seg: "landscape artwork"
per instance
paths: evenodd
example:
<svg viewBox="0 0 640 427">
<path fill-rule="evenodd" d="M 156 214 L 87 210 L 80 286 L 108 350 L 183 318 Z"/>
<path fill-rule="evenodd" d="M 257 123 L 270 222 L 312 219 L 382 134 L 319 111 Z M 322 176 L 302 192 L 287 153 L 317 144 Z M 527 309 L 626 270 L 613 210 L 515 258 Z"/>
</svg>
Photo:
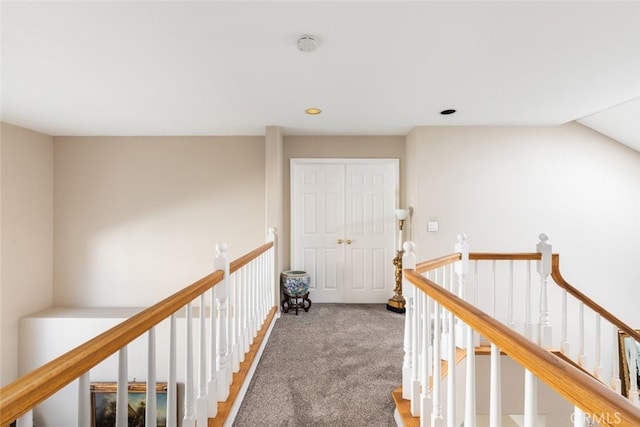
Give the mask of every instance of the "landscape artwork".
<svg viewBox="0 0 640 427">
<path fill-rule="evenodd" d="M 114 427 L 116 418 L 116 394 L 117 387 L 116 383 L 91 383 L 92 412 L 92 427 Z M 128 427 L 145 427 L 146 405 L 146 383 L 129 383 L 128 391 Z M 156 388 L 156 414 L 158 427 L 165 427 L 167 424 L 167 392 L 166 383 L 157 383 Z"/>
</svg>

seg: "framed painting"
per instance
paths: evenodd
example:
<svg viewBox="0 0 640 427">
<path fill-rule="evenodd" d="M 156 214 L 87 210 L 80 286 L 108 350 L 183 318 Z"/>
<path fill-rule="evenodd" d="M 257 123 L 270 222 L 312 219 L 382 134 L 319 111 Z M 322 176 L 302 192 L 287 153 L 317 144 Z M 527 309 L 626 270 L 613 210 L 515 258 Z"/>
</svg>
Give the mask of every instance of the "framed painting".
<svg viewBox="0 0 640 427">
<path fill-rule="evenodd" d="M 91 393 L 92 419 L 91 427 L 115 427 L 117 382 L 92 382 L 90 386 Z M 131 427 L 145 426 L 146 399 L 146 383 L 142 382 L 130 382 L 128 385 L 128 426 Z M 156 383 L 156 394 L 157 426 L 164 427 L 167 425 L 167 383 Z"/>
<path fill-rule="evenodd" d="M 635 346 L 636 371 L 635 375 L 637 383 L 636 384 L 640 385 L 640 344 L 623 331 L 619 331 L 618 336 L 619 358 L 621 384 L 622 386 L 622 394 L 627 397 L 631 382 L 630 379 L 630 374 L 631 359 L 634 354 L 633 350 L 633 346 Z"/>
</svg>

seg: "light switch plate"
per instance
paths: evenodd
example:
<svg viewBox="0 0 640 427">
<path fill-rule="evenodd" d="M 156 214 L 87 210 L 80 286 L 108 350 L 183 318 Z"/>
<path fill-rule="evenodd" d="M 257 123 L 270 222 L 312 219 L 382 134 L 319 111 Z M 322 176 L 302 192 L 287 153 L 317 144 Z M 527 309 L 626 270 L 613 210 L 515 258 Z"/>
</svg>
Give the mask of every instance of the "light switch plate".
<svg viewBox="0 0 640 427">
<path fill-rule="evenodd" d="M 427 231 L 430 232 L 437 232 L 439 228 L 439 224 L 438 221 L 428 221 L 427 227 Z"/>
</svg>

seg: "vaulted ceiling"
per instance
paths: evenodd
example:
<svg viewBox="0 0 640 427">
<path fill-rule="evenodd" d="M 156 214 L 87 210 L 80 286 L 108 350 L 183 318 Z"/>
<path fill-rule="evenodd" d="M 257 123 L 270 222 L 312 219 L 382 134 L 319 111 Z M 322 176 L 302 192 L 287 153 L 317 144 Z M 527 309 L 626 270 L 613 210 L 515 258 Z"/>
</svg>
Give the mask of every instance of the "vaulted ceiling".
<svg viewBox="0 0 640 427">
<path fill-rule="evenodd" d="M 53 135 L 264 135 L 265 126 L 280 126 L 289 135 L 404 135 L 416 126 L 445 125 L 525 126 L 558 125 L 575 120 L 640 151 L 640 1 L 532 1 L 445 1 L 295 1 L 196 1 L 117 1 L 103 2 L 82 0 L 67 2 L 1 1 L 2 120 Z M 318 46 L 314 52 L 302 52 L 296 47 L 299 36 L 312 34 Z M 309 116 L 303 111 L 310 106 L 323 110 L 319 116 Z M 444 109 L 456 109 L 456 114 L 440 115 Z"/>
</svg>

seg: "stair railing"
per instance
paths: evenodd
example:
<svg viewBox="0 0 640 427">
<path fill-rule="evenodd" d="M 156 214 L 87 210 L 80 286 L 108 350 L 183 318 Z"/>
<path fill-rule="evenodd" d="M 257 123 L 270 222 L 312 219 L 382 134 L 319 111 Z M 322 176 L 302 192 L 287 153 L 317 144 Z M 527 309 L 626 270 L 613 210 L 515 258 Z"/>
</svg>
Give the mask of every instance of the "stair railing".
<svg viewBox="0 0 640 427">
<path fill-rule="evenodd" d="M 34 412 L 38 412 L 38 405 L 77 379 L 78 393 L 76 426 L 81 427 L 91 426 L 90 371 L 110 356 L 118 354 L 116 427 L 127 426 L 128 363 L 127 345 L 145 333 L 148 337 L 148 356 L 146 425 L 156 425 L 155 401 L 157 368 L 155 361 L 156 350 L 155 329 L 161 322 L 169 322 L 168 364 L 166 373 L 167 383 L 167 426 L 178 426 L 176 366 L 177 339 L 176 314 L 183 309 L 186 314 L 184 340 L 180 347 L 185 351 L 183 414 L 181 425 L 187 427 L 207 425 L 210 418 L 219 426 L 238 409 L 238 402 L 234 402 L 243 384 L 231 381 L 257 335 L 272 325 L 277 313 L 275 278 L 275 229 L 270 229 L 267 243 L 231 262 L 228 261 L 226 244 L 216 244 L 215 271 L 174 294 L 0 389 L 0 425 L 4 427 L 15 421 L 18 427 L 33 425 Z M 76 402 L 67 402 L 59 409 L 66 412 Z M 250 378 L 236 374 L 246 385 Z M 194 336 L 194 325 L 199 330 L 199 336 Z M 198 310 L 198 315 L 194 317 L 194 305 Z"/>
<path fill-rule="evenodd" d="M 413 242 L 406 242 L 404 259 L 407 308 L 405 330 L 405 356 L 403 364 L 403 398 L 411 401 L 411 415 L 420 418 L 421 425 L 439 426 L 447 419 L 460 421 L 462 411 L 456 408 L 455 352 L 466 348 L 466 364 L 464 426 L 475 426 L 475 356 L 480 340 L 486 340 L 491 353 L 490 422 L 492 426 L 500 425 L 501 410 L 500 381 L 500 353 L 506 353 L 525 367 L 525 425 L 535 426 L 537 413 L 536 377 L 540 378 L 562 395 L 569 394 L 576 408 L 573 418 L 576 426 L 583 426 L 590 420 L 602 418 L 602 414 L 621 415 L 623 421 L 631 419 L 638 423 L 638 408 L 619 395 L 619 390 L 611 390 L 585 372 L 579 363 L 569 360 L 566 353 L 556 352 L 561 358 L 552 353 L 552 326 L 547 279 L 550 275 L 562 291 L 581 299 L 583 303 L 612 324 L 612 329 L 623 331 L 632 339 L 639 340 L 636 332 L 561 279 L 557 255 L 552 255 L 550 246 L 543 235 L 535 253 L 494 254 L 469 252 L 465 237 L 461 234 L 455 247 L 456 253 L 416 265 Z M 439 381 L 428 382 L 430 378 L 440 378 L 440 359 L 447 359 L 447 412 L 443 412 Z M 554 370 L 540 372 L 538 364 L 554 363 L 571 372 L 568 377 L 563 374 L 561 383 L 548 374 Z M 473 313 L 460 313 L 452 308 L 452 298 L 455 303 L 462 302 L 473 308 Z M 539 289 L 535 292 L 532 276 L 534 260 L 539 274 Z M 538 322 L 533 319 L 532 308 L 535 295 L 539 299 Z M 518 348 L 505 349 L 502 343 L 504 339 L 514 341 L 507 344 Z M 576 386 L 588 385 L 589 390 L 576 393 Z M 489 283 L 480 287 L 481 277 L 489 277 Z M 435 285 L 443 293 L 433 294 L 432 289 Z M 563 335 L 568 325 L 564 319 L 562 323 Z M 496 334 L 494 321 L 502 326 Z M 531 355 L 521 361 L 515 356 Z M 560 316 L 566 320 L 566 308 Z M 518 344 L 529 343 L 524 349 Z M 633 360 L 628 369 L 633 372 Z M 617 373 L 612 365 L 612 376 Z M 618 364 L 617 357 L 611 364 Z M 575 395 L 582 396 L 576 402 Z M 501 336 L 508 331 L 508 337 Z"/>
</svg>

